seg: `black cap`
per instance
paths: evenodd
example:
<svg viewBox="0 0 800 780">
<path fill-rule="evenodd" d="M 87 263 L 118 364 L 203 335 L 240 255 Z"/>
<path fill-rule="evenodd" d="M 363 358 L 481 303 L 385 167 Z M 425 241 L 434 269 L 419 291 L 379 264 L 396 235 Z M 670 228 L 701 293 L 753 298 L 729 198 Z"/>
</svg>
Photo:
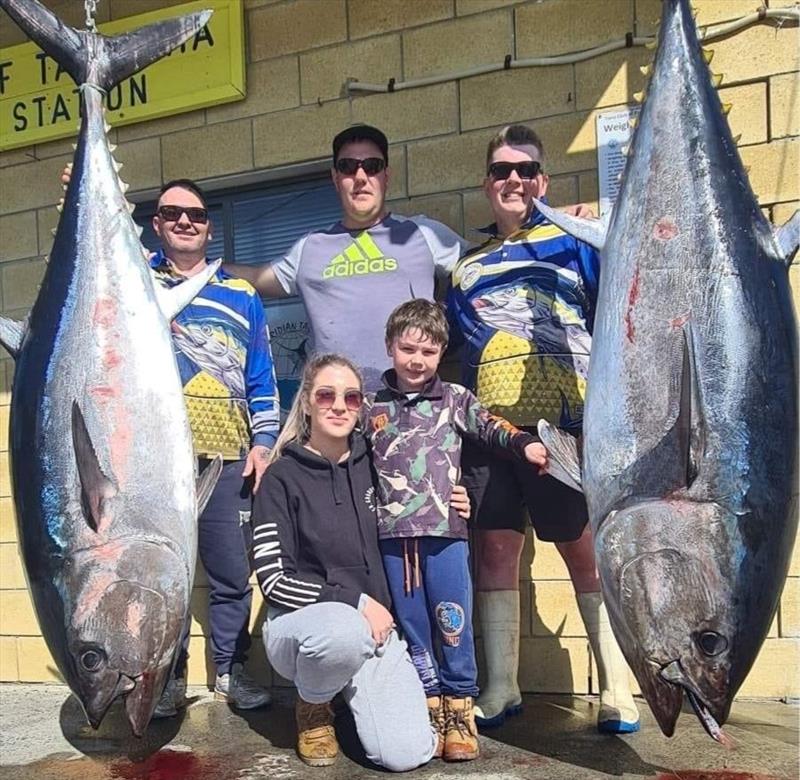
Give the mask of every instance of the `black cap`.
<svg viewBox="0 0 800 780">
<path fill-rule="evenodd" d="M 357 141 L 369 141 L 375 144 L 381 152 L 385 161 L 388 162 L 388 142 L 384 133 L 380 130 L 372 126 L 361 124 L 348 127 L 335 136 L 332 143 L 333 155 L 333 162 L 336 163 L 340 150 L 345 144 Z"/>
</svg>

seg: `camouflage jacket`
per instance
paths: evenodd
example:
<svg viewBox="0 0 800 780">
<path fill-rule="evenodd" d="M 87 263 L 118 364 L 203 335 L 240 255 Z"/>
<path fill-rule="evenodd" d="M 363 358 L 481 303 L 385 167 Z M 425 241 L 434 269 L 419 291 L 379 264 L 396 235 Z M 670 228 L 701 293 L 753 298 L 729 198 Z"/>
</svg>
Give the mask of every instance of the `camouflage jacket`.
<svg viewBox="0 0 800 780">
<path fill-rule="evenodd" d="M 524 447 L 539 440 L 530 433 L 520 431 L 505 420 L 490 414 L 470 391 L 460 385 L 443 382 L 436 375 L 415 398 L 409 398 L 397 389 L 394 371 L 389 370 L 383 376 L 385 387 L 366 398 L 362 415 L 362 426 L 370 444 L 378 480 L 378 529 L 380 538 L 406 538 L 429 536 L 467 539 L 467 522 L 450 509 L 450 498 L 453 486 L 459 481 L 462 443 L 464 437 L 494 449 L 508 449 L 524 460 Z M 531 477 L 536 478 L 532 465 Z"/>
</svg>

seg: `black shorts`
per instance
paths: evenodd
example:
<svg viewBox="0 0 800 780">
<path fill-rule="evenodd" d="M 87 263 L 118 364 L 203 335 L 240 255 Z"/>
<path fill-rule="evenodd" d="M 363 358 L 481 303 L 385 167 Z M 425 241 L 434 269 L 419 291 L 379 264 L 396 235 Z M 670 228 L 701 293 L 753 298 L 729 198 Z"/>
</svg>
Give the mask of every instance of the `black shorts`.
<svg viewBox="0 0 800 780">
<path fill-rule="evenodd" d="M 480 530 L 515 530 L 524 533 L 526 526 L 526 509 L 538 539 L 550 542 L 568 542 L 578 540 L 588 521 L 588 513 L 583 495 L 548 475 L 539 476 L 534 467 L 512 456 L 495 455 L 465 442 L 462 457 L 462 483 L 468 490 L 472 504 L 472 523 Z"/>
</svg>

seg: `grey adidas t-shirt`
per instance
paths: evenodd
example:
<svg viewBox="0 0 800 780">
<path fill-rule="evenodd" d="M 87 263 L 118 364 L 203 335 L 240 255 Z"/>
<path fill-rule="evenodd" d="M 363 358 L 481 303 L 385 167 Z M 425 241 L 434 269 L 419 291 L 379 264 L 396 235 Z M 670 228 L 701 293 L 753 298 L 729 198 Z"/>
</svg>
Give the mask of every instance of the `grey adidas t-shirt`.
<svg viewBox="0 0 800 780">
<path fill-rule="evenodd" d="M 391 311 L 400 304 L 413 298 L 433 299 L 435 277 L 447 277 L 460 256 L 469 244 L 442 223 L 421 216 L 407 217 L 388 215 L 383 221 L 365 231 L 349 231 L 339 222 L 327 230 L 309 233 L 297 242 L 286 256 L 273 265 L 277 277 L 288 294 L 301 296 L 308 314 L 317 353 L 336 352 L 348 356 L 362 369 L 366 391 L 373 391 L 379 387 L 381 374 L 391 365 L 384 342 L 385 325 Z"/>
</svg>

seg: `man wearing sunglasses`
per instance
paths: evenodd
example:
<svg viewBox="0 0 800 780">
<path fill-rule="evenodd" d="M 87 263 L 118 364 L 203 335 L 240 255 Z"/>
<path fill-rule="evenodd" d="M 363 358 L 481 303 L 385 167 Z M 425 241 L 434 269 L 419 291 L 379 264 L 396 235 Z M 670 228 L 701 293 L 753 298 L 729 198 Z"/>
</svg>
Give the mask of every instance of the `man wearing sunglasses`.
<svg viewBox="0 0 800 780">
<path fill-rule="evenodd" d="M 366 391 L 377 390 L 382 373 L 390 367 L 383 339 L 383 327 L 389 315 L 398 305 L 413 298 L 433 299 L 436 278 L 446 282 L 451 270 L 468 243 L 443 224 L 422 216 L 408 217 L 390 214 L 384 202 L 391 173 L 388 163 L 388 142 L 381 130 L 364 124 L 346 128 L 333 139 L 333 163 L 331 175 L 342 206 L 342 219 L 326 230 L 311 232 L 299 240 L 284 257 L 271 264 L 258 267 L 235 265 L 230 270 L 251 282 L 264 297 L 301 296 L 307 310 L 317 353 L 344 353 L 362 369 Z"/>
<path fill-rule="evenodd" d="M 600 263 L 596 252 L 549 223 L 533 206 L 532 197 L 545 198 L 548 186 L 542 141 L 529 127 L 511 124 L 489 141 L 483 187 L 496 222 L 484 229 L 488 241 L 465 255 L 454 269 L 448 303 L 453 333 L 462 333 L 466 343 L 463 356 L 464 384 L 475 392 L 482 404 L 518 427 L 535 433 L 538 420 L 543 418 L 578 436 L 580 432 Z M 517 679 L 520 631 L 519 562 L 523 546 L 526 509 L 539 540 L 554 542 L 569 571 L 599 673 L 600 705 L 597 729 L 613 734 L 639 730 L 639 716 L 629 689 L 627 665 L 613 637 L 601 596 L 584 496 L 547 475 L 533 478 L 513 463 L 465 449 L 463 481 L 476 509 L 477 602 L 486 659 L 487 679 L 476 707 L 476 721 L 485 727 L 499 725 L 522 707 Z"/>
<path fill-rule="evenodd" d="M 269 693 L 242 671 L 248 648 L 252 589 L 250 585 L 250 515 L 252 494 L 258 486 L 279 429 L 279 406 L 265 315 L 259 297 L 250 285 L 219 270 L 194 300 L 171 323 L 176 356 L 183 385 L 196 454 L 203 461 L 221 453 L 224 460 L 223 471 L 209 501 L 198 522 L 198 552 L 208 576 L 211 646 L 216 669 L 215 696 L 241 709 L 253 709 L 270 703 Z M 186 179 L 169 182 L 162 188 L 152 224 L 163 248 L 149 259 L 158 281 L 169 288 L 200 272 L 209 261 L 205 255 L 213 232 L 204 195 L 195 183 Z M 169 717 L 185 704 L 185 681 L 188 641 L 188 627 L 174 673 L 159 701 L 154 717 Z"/>
</svg>

